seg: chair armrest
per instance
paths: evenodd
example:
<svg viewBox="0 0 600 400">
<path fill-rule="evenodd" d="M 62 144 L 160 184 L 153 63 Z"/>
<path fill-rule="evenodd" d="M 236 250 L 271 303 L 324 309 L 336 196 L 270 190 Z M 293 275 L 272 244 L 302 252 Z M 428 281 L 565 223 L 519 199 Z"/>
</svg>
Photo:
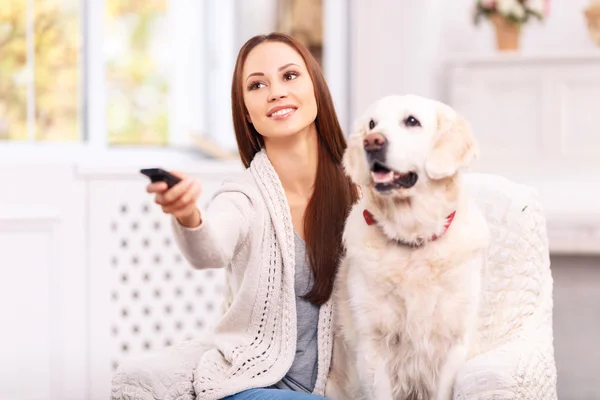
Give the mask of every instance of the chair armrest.
<svg viewBox="0 0 600 400">
<path fill-rule="evenodd" d="M 541 340 L 534 335 L 526 338 L 522 337 L 509 342 L 481 354 L 467 361 L 457 373 L 454 389 L 454 400 L 478 399 L 557 400 L 556 384 L 557 376 L 551 340 Z"/>
<path fill-rule="evenodd" d="M 196 398 L 193 387 L 193 374 L 200 357 L 206 349 L 206 345 L 196 339 L 173 346 L 132 357 L 121 364 L 112 379 L 111 400 L 192 400 Z"/>
</svg>

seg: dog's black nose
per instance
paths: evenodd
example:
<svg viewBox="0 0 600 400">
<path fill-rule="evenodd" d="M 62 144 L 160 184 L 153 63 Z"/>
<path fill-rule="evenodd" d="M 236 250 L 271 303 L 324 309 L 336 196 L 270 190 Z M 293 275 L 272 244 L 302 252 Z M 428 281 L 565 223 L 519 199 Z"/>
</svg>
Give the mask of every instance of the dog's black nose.
<svg viewBox="0 0 600 400">
<path fill-rule="evenodd" d="M 387 144 L 387 139 L 382 134 L 378 133 L 371 133 L 366 136 L 363 142 L 364 147 L 365 151 L 370 152 L 368 153 L 374 152 L 383 151 Z"/>
</svg>

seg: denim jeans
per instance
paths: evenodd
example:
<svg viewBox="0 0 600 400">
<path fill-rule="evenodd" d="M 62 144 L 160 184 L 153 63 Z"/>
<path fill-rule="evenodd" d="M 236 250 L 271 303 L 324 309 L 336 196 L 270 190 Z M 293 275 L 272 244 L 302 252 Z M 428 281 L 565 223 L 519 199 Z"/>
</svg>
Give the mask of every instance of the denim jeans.
<svg viewBox="0 0 600 400">
<path fill-rule="evenodd" d="M 258 389 L 250 389 L 224 398 L 223 400 L 320 400 L 318 399 L 325 400 L 326 398 L 324 397 L 308 393 L 297 392 L 289 390 L 285 390 L 276 388 L 260 388 Z"/>
</svg>

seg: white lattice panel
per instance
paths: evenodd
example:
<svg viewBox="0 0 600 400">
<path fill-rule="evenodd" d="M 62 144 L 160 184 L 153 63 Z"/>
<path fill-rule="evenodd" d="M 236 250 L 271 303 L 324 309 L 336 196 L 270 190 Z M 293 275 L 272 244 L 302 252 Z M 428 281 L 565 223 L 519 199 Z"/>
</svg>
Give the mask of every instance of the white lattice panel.
<svg viewBox="0 0 600 400">
<path fill-rule="evenodd" d="M 107 245 L 110 266 L 111 332 L 113 347 L 112 368 L 116 368 L 120 358 L 136 351 L 143 351 L 172 344 L 195 336 L 215 319 L 221 298 L 223 274 L 221 270 L 196 271 L 189 267 L 174 244 L 169 219 L 164 216 L 156 205 L 151 204 L 149 200 L 141 201 L 132 200 L 113 205 L 113 217 L 110 221 L 111 240 Z"/>
<path fill-rule="evenodd" d="M 215 323 L 220 313 L 223 295 L 224 273 L 222 269 L 194 270 L 182 256 L 174 241 L 169 218 L 145 191 L 146 181 L 137 178 L 130 181 L 95 181 L 90 183 L 90 211 L 92 284 L 92 331 L 92 342 L 99 346 L 93 361 L 98 376 L 103 375 L 106 381 L 123 359 L 132 355 L 165 347 L 202 334 L 209 327 Z M 217 182 L 203 182 L 204 193 L 200 202 L 205 203 L 217 186 Z M 99 351 L 105 347 L 105 354 Z"/>
</svg>

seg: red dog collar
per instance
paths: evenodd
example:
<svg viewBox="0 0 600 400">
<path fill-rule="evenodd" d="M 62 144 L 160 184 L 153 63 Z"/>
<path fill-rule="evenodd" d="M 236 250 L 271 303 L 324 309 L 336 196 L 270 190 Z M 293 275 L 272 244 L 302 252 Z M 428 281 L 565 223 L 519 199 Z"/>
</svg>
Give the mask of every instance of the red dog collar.
<svg viewBox="0 0 600 400">
<path fill-rule="evenodd" d="M 428 241 L 434 241 L 438 239 L 442 235 L 445 233 L 451 224 L 455 216 L 456 211 L 454 211 L 446 217 L 446 221 L 443 232 L 439 235 L 433 235 Z M 373 225 L 377 223 L 377 222 L 372 213 L 366 209 L 363 212 L 363 216 L 368 226 L 369 225 Z M 400 243 L 405 244 L 411 247 L 418 247 L 423 244 L 422 242 L 418 243 L 409 243 L 402 241 L 398 239 L 394 239 Z"/>
</svg>

